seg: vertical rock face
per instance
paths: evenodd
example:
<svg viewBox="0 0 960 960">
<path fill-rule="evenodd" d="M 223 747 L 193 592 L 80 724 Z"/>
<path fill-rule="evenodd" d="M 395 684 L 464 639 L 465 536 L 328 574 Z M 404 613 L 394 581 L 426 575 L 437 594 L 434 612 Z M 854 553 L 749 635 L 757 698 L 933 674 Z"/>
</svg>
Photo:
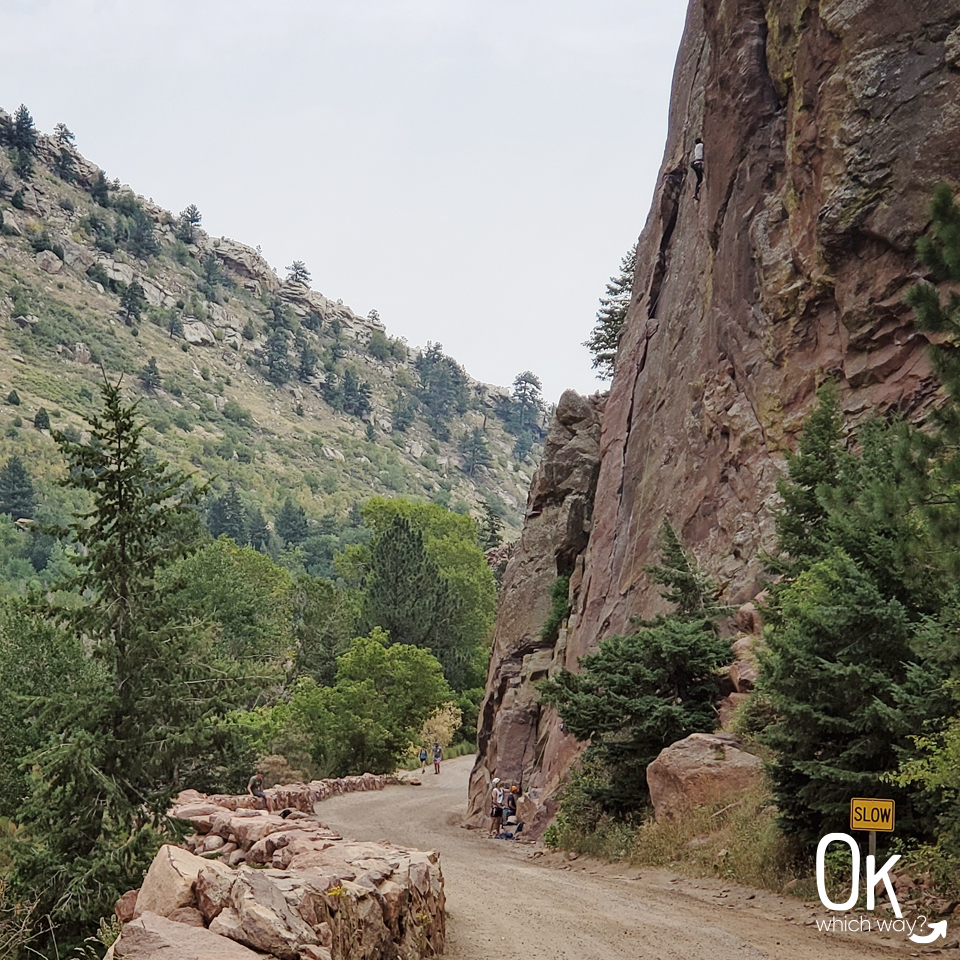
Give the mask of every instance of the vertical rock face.
<svg viewBox="0 0 960 960">
<path fill-rule="evenodd" d="M 474 826 L 484 825 L 492 776 L 526 783 L 536 771 L 548 726 L 542 724 L 535 685 L 563 660 L 566 629 L 561 628 L 558 641 L 542 639 L 541 633 L 551 609 L 551 589 L 558 576 L 570 575 L 572 590 L 582 575 L 582 555 L 589 539 L 599 460 L 600 418 L 605 398 L 597 396 L 588 399 L 568 390 L 561 398 L 546 441 L 543 457 L 531 484 L 521 542 L 505 571 L 484 700 L 480 711 L 478 760 L 471 777 L 469 820 Z"/>
<path fill-rule="evenodd" d="M 750 599 L 758 589 L 760 550 L 771 545 L 774 484 L 820 379 L 836 376 L 844 408 L 852 416 L 895 407 L 910 415 L 922 411 L 936 390 L 925 357 L 926 339 L 914 329 L 902 293 L 917 280 L 916 238 L 925 228 L 931 188 L 940 181 L 960 181 L 960 11 L 955 0 L 691 0 L 674 80 L 668 138 L 659 183 L 639 244 L 634 294 L 603 419 L 593 524 L 561 661 L 571 668 L 605 636 L 630 631 L 630 617 L 657 613 L 662 603 L 642 570 L 655 559 L 658 528 L 666 516 L 710 572 L 720 577 L 729 603 Z M 549 792 L 568 768 L 574 751 L 560 730 L 547 724 L 530 786 Z M 705 180 L 699 202 L 694 201 L 689 163 L 696 135 L 705 143 Z M 508 634 L 511 600 L 506 596 L 497 635 Z M 499 740 L 507 739 L 502 718 L 492 714 L 481 721 L 501 728 Z"/>
</svg>

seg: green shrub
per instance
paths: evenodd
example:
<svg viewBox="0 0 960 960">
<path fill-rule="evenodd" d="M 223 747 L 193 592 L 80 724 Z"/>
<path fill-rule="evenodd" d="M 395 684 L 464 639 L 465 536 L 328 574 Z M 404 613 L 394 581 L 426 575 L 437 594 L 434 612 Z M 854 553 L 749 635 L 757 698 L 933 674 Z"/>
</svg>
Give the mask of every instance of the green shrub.
<svg viewBox="0 0 960 960">
<path fill-rule="evenodd" d="M 11 405 L 18 406 L 21 404 L 21 399 L 18 394 L 16 390 L 11 390 L 9 394 L 7 395 L 6 402 Z"/>
<path fill-rule="evenodd" d="M 546 641 L 553 642 L 557 640 L 562 622 L 568 618 L 570 612 L 569 595 L 569 588 L 570 576 L 566 575 L 556 579 L 551 587 L 551 611 L 541 630 L 541 638 Z"/>
</svg>

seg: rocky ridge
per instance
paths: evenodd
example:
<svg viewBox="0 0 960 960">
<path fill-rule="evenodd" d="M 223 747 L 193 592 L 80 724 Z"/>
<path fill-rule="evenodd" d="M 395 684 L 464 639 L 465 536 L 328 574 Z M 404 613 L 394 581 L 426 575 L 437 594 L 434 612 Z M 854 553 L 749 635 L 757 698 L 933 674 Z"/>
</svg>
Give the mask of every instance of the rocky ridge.
<svg viewBox="0 0 960 960">
<path fill-rule="evenodd" d="M 124 372 L 128 388 L 139 389 L 137 375 L 151 356 L 156 358 L 162 382 L 142 391 L 142 411 L 158 429 L 147 436 L 172 462 L 197 467 L 268 499 L 268 517 L 293 490 L 309 513 L 347 514 L 351 504 L 372 494 L 421 496 L 472 509 L 486 499 L 500 500 L 508 533 L 516 530 L 532 468 L 514 454 L 514 439 L 496 414 L 510 391 L 467 377 L 468 409 L 450 416 L 447 437 L 440 436 L 416 402 L 410 423 L 395 429 L 394 414 L 400 400 L 411 401 L 418 385 L 417 350 L 387 336 L 383 323 L 292 279 L 282 280 L 257 249 L 194 226 L 189 244 L 175 215 L 127 187 L 111 181 L 109 208 L 97 204 L 89 193 L 102 171 L 69 144 L 40 133 L 33 176 L 18 177 L 4 150 L 0 150 L 0 392 L 19 394 L 22 410 L 0 407 L 0 459 L 13 453 L 17 413 L 31 415 L 41 405 L 62 415 L 56 427 L 82 428 L 81 416 L 93 411 L 101 362 L 112 378 Z M 289 333 L 290 380 L 278 386 L 266 379 L 265 361 L 271 351 L 267 304 L 274 298 L 289 310 L 296 330 Z M 136 206 L 148 217 L 160 254 L 142 259 L 111 238 L 115 221 Z M 327 387 L 349 371 L 370 385 L 370 410 L 355 415 L 330 405 Z M 457 442 L 476 427 L 482 429 L 492 455 L 492 464 L 467 471 Z M 136 281 L 148 301 L 141 319 L 132 323 L 119 308 L 118 293 Z M 298 372 L 301 345 L 313 351 L 316 367 L 307 375 Z M 69 181 L 56 173 L 62 150 L 72 159 Z M 285 438 L 298 438 L 298 450 L 289 448 Z M 11 117 L 0 109 L 0 126 Z"/>
<path fill-rule="evenodd" d="M 331 795 L 382 788 L 394 778 L 369 775 L 283 786 L 266 792 L 274 801 L 285 805 L 282 814 L 253 809 L 254 797 L 207 796 L 188 790 L 179 795 L 170 815 L 191 822 L 197 832 L 185 841 L 185 849 L 167 844 L 157 853 L 140 889 L 118 900 L 116 911 L 125 926 L 108 957 L 183 960 L 200 956 L 230 960 L 265 955 L 282 960 L 416 960 L 443 953 L 445 928 L 443 879 L 438 854 L 405 849 L 386 841 L 359 842 L 343 838 L 320 821 L 314 807 Z"/>
<path fill-rule="evenodd" d="M 914 244 L 927 225 L 929 198 L 937 182 L 960 182 L 960 161 L 954 148 L 960 137 L 960 11 L 952 0 L 924 0 L 907 6 L 850 0 L 691 0 L 674 78 L 668 137 L 656 194 L 639 242 L 634 291 L 603 416 L 591 533 L 571 579 L 569 627 L 544 659 L 571 669 L 606 636 L 629 632 L 632 617 L 651 617 L 664 606 L 643 568 L 656 560 L 658 530 L 667 517 L 706 569 L 720 579 L 728 603 L 750 602 L 762 587 L 760 553 L 772 544 L 775 483 L 820 381 L 836 377 L 844 411 L 855 418 L 890 408 L 918 418 L 937 395 L 922 336 L 914 327 L 902 295 L 919 277 Z M 498 734 L 482 745 L 470 808 L 478 816 L 491 772 L 530 741 L 529 725 L 497 698 L 498 658 L 532 631 L 527 616 L 510 623 L 519 601 L 506 592 L 486 697 L 496 707 L 480 721 Z M 580 749 L 547 714 L 541 718 L 535 761 L 524 768 L 526 786 L 548 801 Z M 689 164 L 695 135 L 705 142 L 705 182 L 699 203 L 694 201 Z M 728 708 L 749 689 L 749 656 L 728 693 Z M 512 697 L 532 700 L 535 694 L 521 680 Z M 518 597 L 543 584 L 511 584 Z M 538 537 L 563 536 L 562 525 Z M 528 512 L 527 526 L 543 522 Z"/>
</svg>

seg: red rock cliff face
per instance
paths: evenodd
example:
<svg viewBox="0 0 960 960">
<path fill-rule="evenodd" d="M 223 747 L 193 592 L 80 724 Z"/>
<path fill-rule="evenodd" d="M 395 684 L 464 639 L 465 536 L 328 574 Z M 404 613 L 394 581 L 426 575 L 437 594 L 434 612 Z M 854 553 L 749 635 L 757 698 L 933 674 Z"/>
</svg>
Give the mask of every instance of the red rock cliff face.
<svg viewBox="0 0 960 960">
<path fill-rule="evenodd" d="M 593 523 L 564 644 L 551 667 L 571 667 L 603 637 L 630 630 L 630 617 L 660 610 L 660 599 L 642 571 L 655 558 L 657 531 L 667 516 L 705 566 L 723 582 L 728 602 L 746 601 L 758 590 L 758 551 L 771 544 L 774 484 L 820 379 L 837 376 L 845 409 L 855 416 L 880 407 L 919 412 L 934 394 L 922 336 L 914 330 L 901 296 L 918 277 L 914 243 L 925 227 L 931 189 L 938 181 L 960 182 L 960 6 L 953 0 L 691 0 L 674 80 L 668 140 L 655 200 L 640 239 L 634 296 L 603 421 Z M 578 747 L 544 716 L 536 770 L 527 783 L 546 798 L 565 774 Z M 705 180 L 699 202 L 694 202 L 690 160 L 696 135 L 705 142 Z M 497 632 L 510 632 L 508 599 Z M 481 757 L 481 765 L 493 771 L 496 759 Z M 501 725 L 499 741 L 508 742 L 509 727 Z"/>
</svg>

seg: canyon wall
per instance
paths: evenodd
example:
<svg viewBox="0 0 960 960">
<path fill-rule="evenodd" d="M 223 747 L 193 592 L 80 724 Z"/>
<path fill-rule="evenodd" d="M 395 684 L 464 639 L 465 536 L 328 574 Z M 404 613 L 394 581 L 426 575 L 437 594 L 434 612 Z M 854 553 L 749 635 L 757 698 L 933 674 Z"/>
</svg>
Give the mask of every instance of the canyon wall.
<svg viewBox="0 0 960 960">
<path fill-rule="evenodd" d="M 631 630 L 630 618 L 664 609 L 643 568 L 656 559 L 657 532 L 667 517 L 708 571 L 719 578 L 730 604 L 750 600 L 761 587 L 760 551 L 772 545 L 774 486 L 819 382 L 829 375 L 838 379 L 843 407 L 852 418 L 892 407 L 919 416 L 935 394 L 923 335 L 915 331 L 902 294 L 920 277 L 914 244 L 927 225 L 930 191 L 940 181 L 960 183 L 960 6 L 953 0 L 691 0 L 675 73 L 667 143 L 654 200 L 639 242 L 634 292 L 603 417 L 589 541 L 574 561 L 570 620 L 559 644 L 539 651 L 541 674 L 576 665 L 603 637 Z M 549 800 L 579 750 L 551 713 L 528 708 L 521 723 L 494 691 L 513 646 L 532 631 L 528 620 L 549 602 L 526 597 L 521 618 L 508 581 L 502 603 L 471 793 L 471 820 L 479 825 L 491 776 L 520 776 L 538 804 L 537 826 L 550 814 Z M 697 135 L 705 143 L 705 181 L 697 202 L 689 165 Z M 533 762 L 518 765 L 509 759 L 519 744 L 537 744 Z M 532 698 L 519 678 L 512 695 L 515 702 Z M 543 523 L 528 506 L 528 525 Z"/>
</svg>

